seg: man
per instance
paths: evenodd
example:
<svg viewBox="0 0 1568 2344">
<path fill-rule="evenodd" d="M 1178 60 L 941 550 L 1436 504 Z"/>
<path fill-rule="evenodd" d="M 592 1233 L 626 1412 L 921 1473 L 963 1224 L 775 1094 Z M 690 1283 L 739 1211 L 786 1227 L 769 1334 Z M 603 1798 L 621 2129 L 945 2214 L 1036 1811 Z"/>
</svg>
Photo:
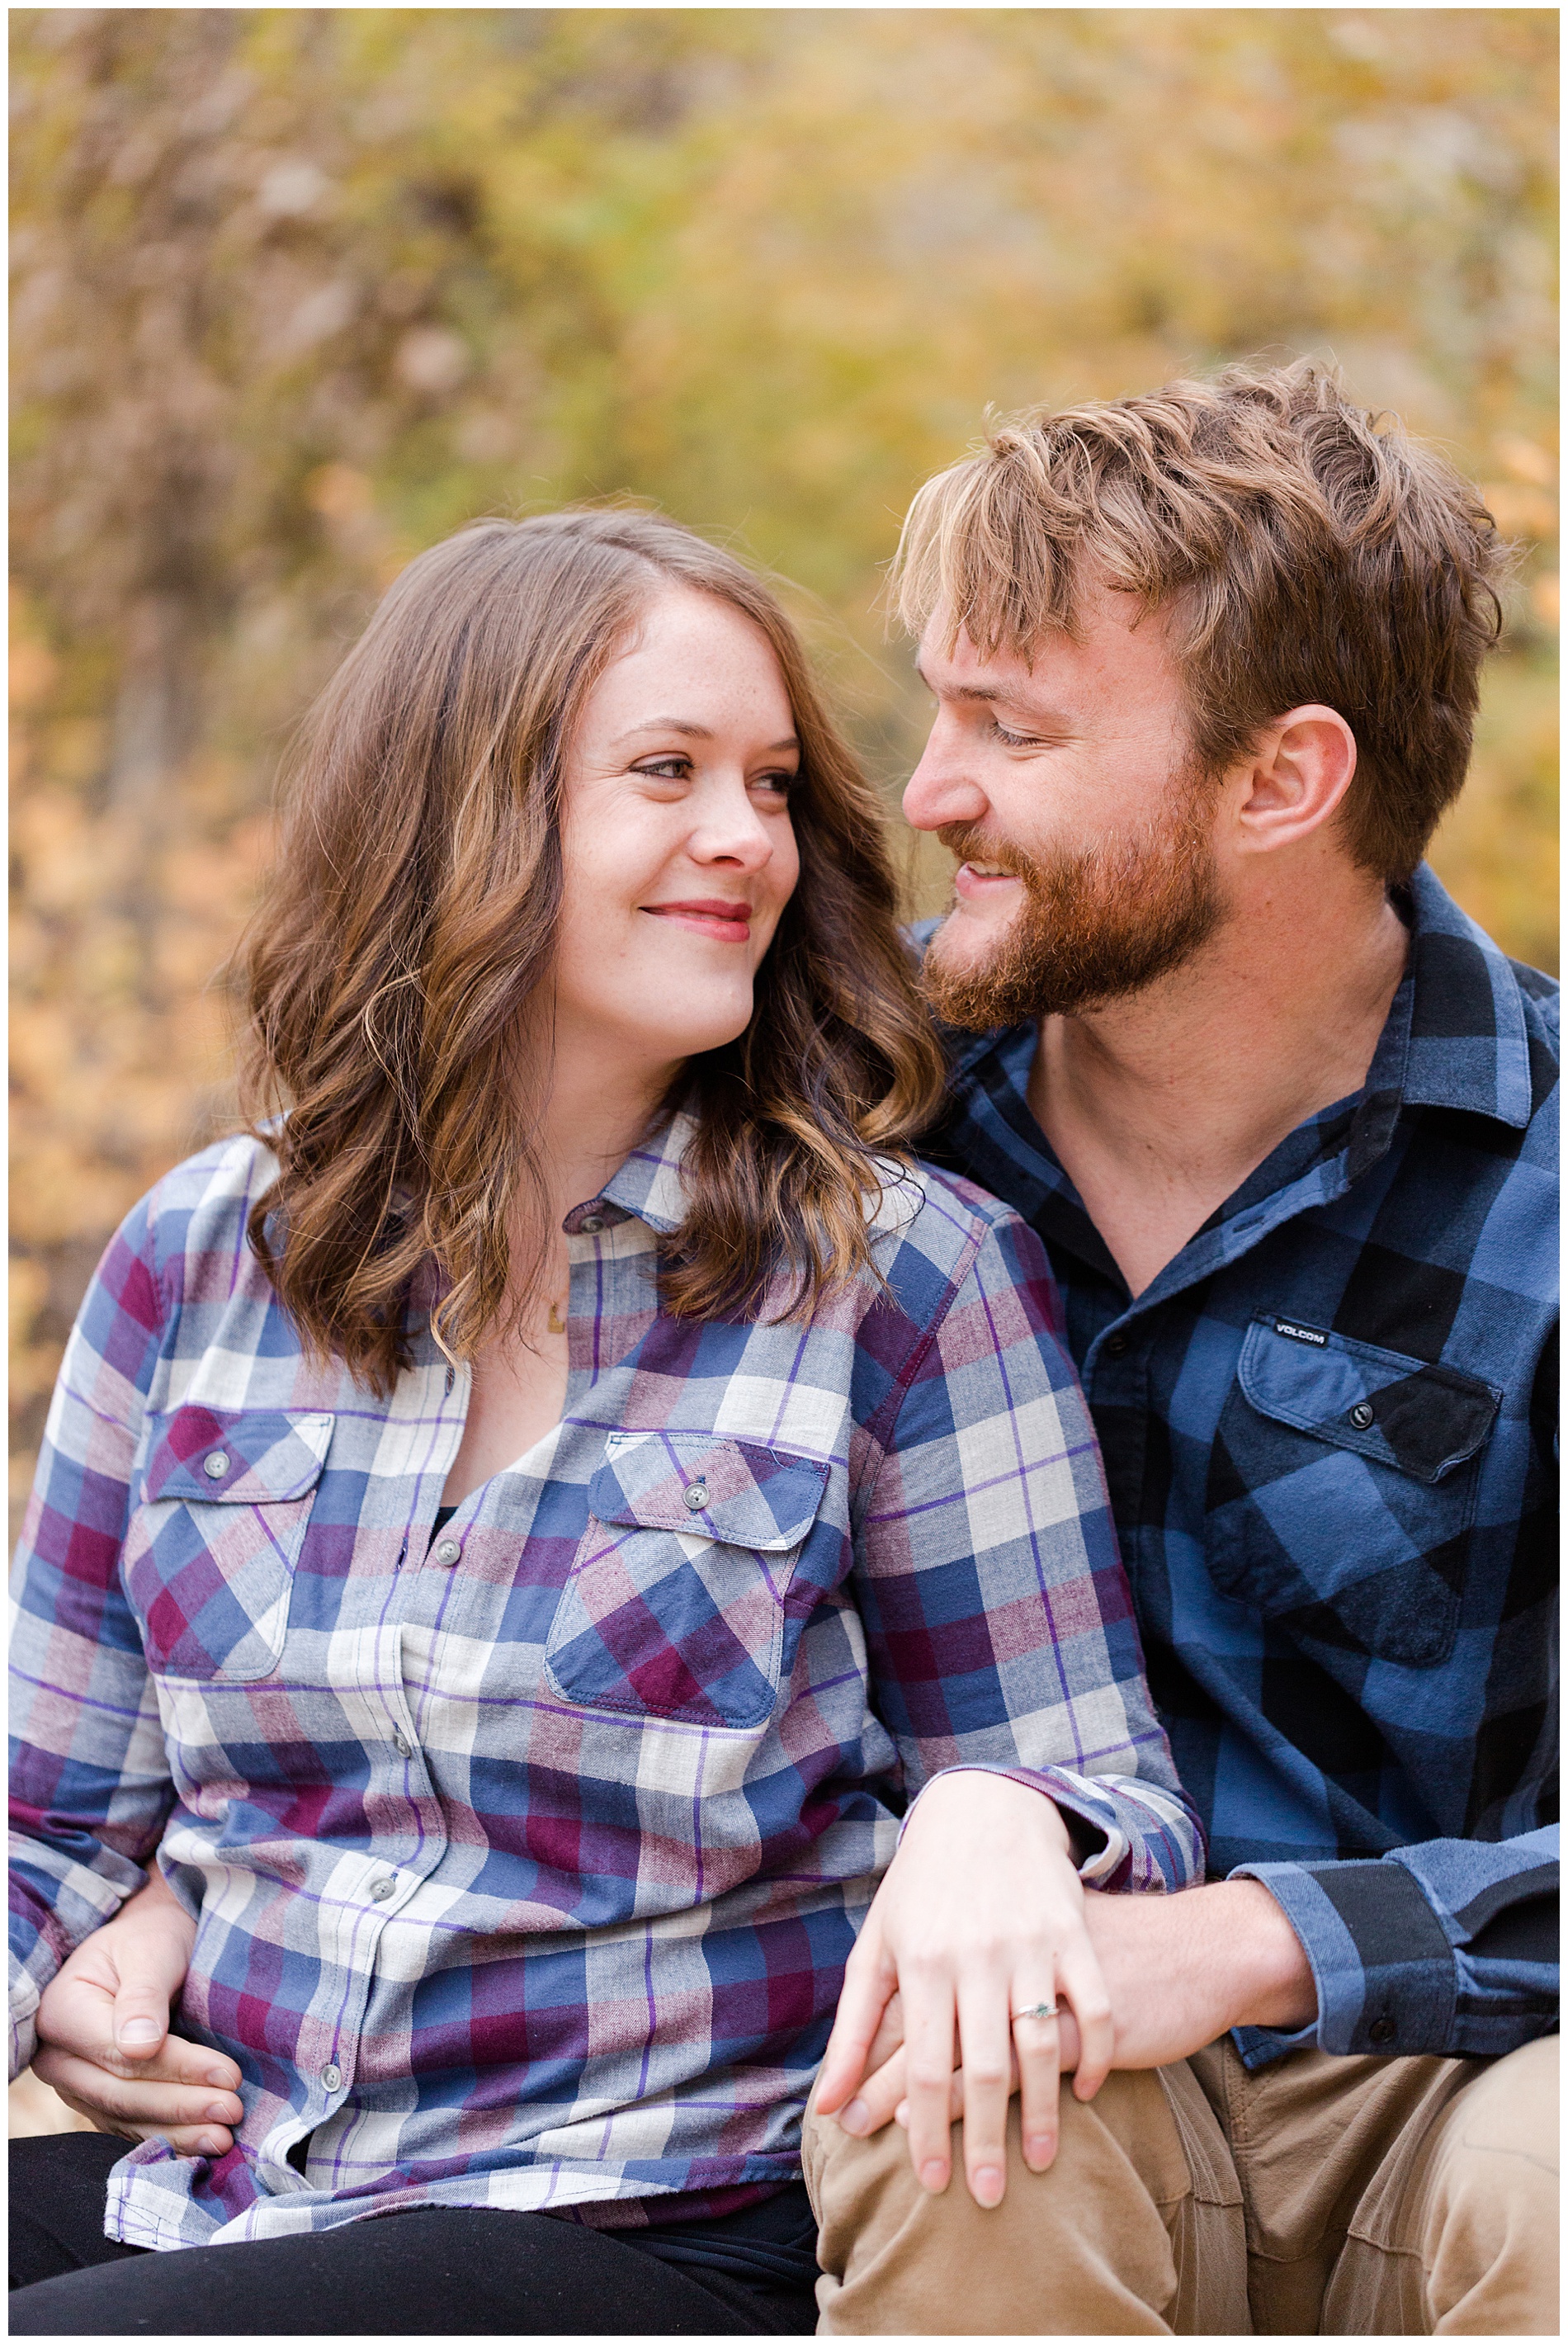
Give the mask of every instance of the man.
<svg viewBox="0 0 1568 2344">
<path fill-rule="evenodd" d="M 807 2130 L 806 2162 L 822 2227 L 825 2332 L 1555 2332 L 1555 1848 L 1551 1667 L 1553 1578 L 1556 988 L 1505 956 L 1458 910 L 1421 858 L 1465 773 L 1481 660 L 1497 633 L 1500 547 L 1476 494 L 1439 458 L 1349 404 L 1333 377 L 1303 364 L 1018 420 L 920 492 L 899 550 L 898 593 L 937 716 L 904 805 L 958 858 L 955 905 L 926 949 L 927 990 L 955 1044 L 949 1158 L 1026 1214 L 1048 1247 L 1100 1441 L 1152 1683 L 1182 1778 L 1208 1824 L 1210 1884 L 1170 1899 L 1089 1895 L 1093 1937 L 1116 2017 L 1116 2072 L 1089 2107 L 1063 2097 L 1058 2147 L 1005 2130 L 1006 2077 L 949 2101 L 947 2044 L 863 2057 L 889 1975 L 853 1977 Z"/>
</svg>

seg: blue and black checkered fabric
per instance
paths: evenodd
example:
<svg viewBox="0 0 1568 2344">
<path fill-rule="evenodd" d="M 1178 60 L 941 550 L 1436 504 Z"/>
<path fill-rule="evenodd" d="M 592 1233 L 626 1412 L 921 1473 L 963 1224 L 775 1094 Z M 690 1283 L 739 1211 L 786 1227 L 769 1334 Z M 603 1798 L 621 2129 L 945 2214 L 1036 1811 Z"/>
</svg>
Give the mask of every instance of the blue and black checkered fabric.
<svg viewBox="0 0 1568 2344">
<path fill-rule="evenodd" d="M 1402 904 L 1412 949 L 1363 1089 L 1298 1127 L 1135 1300 L 1026 1103 L 1035 1028 L 957 1039 L 950 1121 L 936 1152 L 1020 1210 L 1044 1239 L 1065 1297 L 1068 1339 L 1097 1422 L 1154 1691 L 1183 1782 L 1207 1824 L 1214 1873 L 1243 1868 L 1266 1881 L 1300 1932 L 1318 1980 L 1320 2016 L 1300 2038 L 1246 2030 L 1242 2053 L 1258 2065 L 1300 2039 L 1332 2051 L 1502 2053 L 1556 2025 L 1555 1581 L 1558 989 L 1505 957 L 1422 867 Z"/>
</svg>

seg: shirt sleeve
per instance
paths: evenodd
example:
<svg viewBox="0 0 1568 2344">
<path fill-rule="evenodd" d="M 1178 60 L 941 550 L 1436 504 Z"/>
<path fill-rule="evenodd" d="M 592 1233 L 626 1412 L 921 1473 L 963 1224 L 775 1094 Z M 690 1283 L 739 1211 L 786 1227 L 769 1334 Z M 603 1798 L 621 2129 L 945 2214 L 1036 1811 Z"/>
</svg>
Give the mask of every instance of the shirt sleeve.
<svg viewBox="0 0 1568 2344">
<path fill-rule="evenodd" d="M 137 1622 L 124 1592 L 120 1565 L 145 1402 L 158 1357 L 166 1306 L 155 1267 L 153 1215 L 144 1202 L 111 1242 L 84 1300 L 56 1383 L 15 1568 L 11 1672 L 10 2074 L 27 2065 L 35 2047 L 35 2015 L 42 1992 L 70 1953 L 143 1884 L 142 1864 L 157 1845 L 174 1797 L 161 1722 Z"/>
<path fill-rule="evenodd" d="M 1080 1854 L 1083 1876 L 1103 1889 L 1182 1889 L 1202 1877 L 1203 1838 L 1196 1813 L 1182 1792 L 1144 1679 L 1141 1652 L 1093 1426 L 1061 1336 L 1057 1297 L 1042 1247 L 1027 1226 L 1011 1215 L 987 1227 L 907 1379 L 856 1530 L 855 1582 L 875 1702 L 899 1750 L 910 1800 L 937 1773 L 974 1765 L 1006 1773 L 1047 1793 L 1064 1812 Z"/>
<path fill-rule="evenodd" d="M 1499 2056 L 1555 2028 L 1558 2022 L 1558 1828 L 1553 1825 L 1496 1843 L 1444 1838 L 1397 1849 L 1379 1859 L 1243 1864 L 1233 1876 L 1253 1876 L 1269 1888 L 1290 1920 L 1312 1969 L 1320 2005 L 1315 2026 L 1287 2037 L 1261 2028 L 1238 2029 L 1237 2043 L 1248 2066 L 1257 2066 L 1305 2041 L 1331 2053 Z"/>
</svg>

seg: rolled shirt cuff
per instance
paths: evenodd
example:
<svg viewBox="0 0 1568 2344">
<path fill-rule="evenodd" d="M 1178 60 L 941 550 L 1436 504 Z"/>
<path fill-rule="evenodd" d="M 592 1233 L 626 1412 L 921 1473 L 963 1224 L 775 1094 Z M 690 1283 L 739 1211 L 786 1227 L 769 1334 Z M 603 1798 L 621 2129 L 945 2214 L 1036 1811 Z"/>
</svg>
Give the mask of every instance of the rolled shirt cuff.
<svg viewBox="0 0 1568 2344">
<path fill-rule="evenodd" d="M 944 1768 L 932 1781 L 960 1772 L 980 1772 L 1005 1776 L 1051 1799 L 1067 1820 L 1078 1874 L 1086 1884 L 1104 1886 L 1127 1865 L 1131 1844 L 1117 1816 L 1114 1801 L 1094 1785 L 1093 1781 L 1059 1769 L 1033 1769 L 974 1762 Z M 927 1783 L 911 1803 L 900 1825 L 900 1838 L 926 1788 Z"/>
<path fill-rule="evenodd" d="M 1312 2045 L 1327 2052 L 1391 2056 L 1446 2052 L 1453 2038 L 1458 1990 L 1454 1954 L 1442 1923 L 1408 1867 L 1395 1861 L 1370 1859 L 1309 1864 L 1261 1863 L 1239 1865 L 1228 1876 L 1258 1879 L 1279 1902 L 1302 1945 L 1317 1988 L 1318 2016 L 1312 2026 L 1289 2033 L 1265 2028 L 1238 2028 L 1233 2035 L 1245 2065 L 1259 2066 L 1292 2049 Z"/>
<path fill-rule="evenodd" d="M 36 2049 L 36 2016 L 41 1997 L 37 1983 L 12 1951 L 9 1956 L 10 1971 L 8 1985 L 10 2027 L 8 2081 L 14 2081 L 29 2066 Z"/>
</svg>

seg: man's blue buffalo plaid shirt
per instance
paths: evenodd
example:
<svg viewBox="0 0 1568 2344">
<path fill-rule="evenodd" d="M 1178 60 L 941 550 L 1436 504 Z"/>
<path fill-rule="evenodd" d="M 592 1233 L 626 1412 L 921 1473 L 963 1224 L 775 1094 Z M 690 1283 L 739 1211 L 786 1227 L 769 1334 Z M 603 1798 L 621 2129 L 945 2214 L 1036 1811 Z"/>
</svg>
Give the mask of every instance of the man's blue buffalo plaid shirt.
<svg viewBox="0 0 1568 2344">
<path fill-rule="evenodd" d="M 1422 866 L 1401 908 L 1412 931 L 1410 958 L 1362 1090 L 1299 1126 L 1135 1299 L 1026 1104 L 1037 1029 L 1027 1025 L 958 1043 L 949 1126 L 936 1151 L 1019 1210 L 1044 1239 L 1066 1300 L 1067 1338 L 1098 1427 L 1154 1693 L 1184 1784 L 1205 1819 L 1214 1874 L 1241 1870 L 1265 1881 L 1296 1927 L 1318 1983 L 1319 2019 L 1298 2036 L 1240 2030 L 1249 2065 L 1313 2040 L 1328 2052 L 1502 2054 L 1556 2026 L 1555 1516 L 1557 986 L 1503 955 Z"/>
</svg>

